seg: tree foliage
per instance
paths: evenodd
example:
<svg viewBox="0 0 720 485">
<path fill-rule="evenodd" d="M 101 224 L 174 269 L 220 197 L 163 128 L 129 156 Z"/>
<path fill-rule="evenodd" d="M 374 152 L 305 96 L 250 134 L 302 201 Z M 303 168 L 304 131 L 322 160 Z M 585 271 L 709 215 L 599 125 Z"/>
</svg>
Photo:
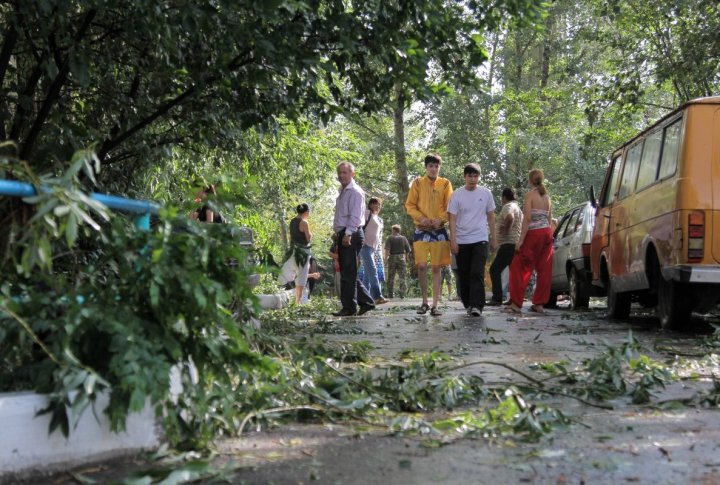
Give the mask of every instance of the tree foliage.
<svg viewBox="0 0 720 485">
<path fill-rule="evenodd" d="M 87 162 L 87 154 L 78 154 L 72 171 L 59 178 L 43 180 L 48 191 L 26 201 L 39 206 L 32 219 L 20 230 L 14 243 L 20 256 L 5 267 L 16 267 L 15 274 L 5 272 L 0 292 L 0 381 L 4 390 L 27 386 L 49 395 L 49 401 L 42 413 L 51 413 L 50 432 L 57 428 L 67 435 L 82 412 L 94 405 L 101 390 L 109 393 L 109 404 L 105 410 L 115 430 L 123 429 L 128 413 L 142 410 L 147 401 L 169 419 L 176 415 L 169 391 L 170 367 L 191 361 L 197 369 L 201 387 L 210 380 L 217 385 L 230 385 L 240 369 L 262 368 L 271 364 L 250 349 L 246 335 L 237 322 L 255 313 L 255 302 L 247 282 L 248 270 L 242 262 L 248 257 L 239 244 L 232 244 L 236 228 L 231 224 L 207 225 L 188 221 L 172 209 L 163 212 L 154 231 L 138 231 L 124 215 L 113 215 L 82 194 L 76 172 Z M 23 180 L 28 175 L 9 166 L 10 175 Z M 179 429 L 175 431 L 177 440 L 188 439 Z M 190 375 L 188 367 L 180 365 L 181 375 Z"/>
<path fill-rule="evenodd" d="M 554 2 L 541 22 L 531 26 L 505 28 L 487 37 L 486 48 L 490 56 L 479 87 L 467 87 L 452 95 L 427 104 L 426 117 L 431 123 L 434 143 L 447 157 L 456 172 L 468 161 L 479 161 L 484 169 L 484 182 L 497 193 L 505 185 L 524 191 L 529 168 L 544 168 L 557 211 L 561 211 L 586 199 L 589 186 L 601 183 L 609 152 L 651 122 L 688 99 L 717 93 L 720 87 L 718 49 L 714 25 L 718 19 L 716 2 L 698 0 L 652 3 L 587 0 L 582 2 Z"/>
<path fill-rule="evenodd" d="M 107 165 L 135 166 L 146 164 L 175 146 L 197 141 L 212 146 L 230 145 L 241 129 L 270 123 L 278 114 L 292 119 L 311 114 L 326 122 L 341 111 L 373 112 L 387 105 L 396 82 L 400 82 L 421 99 L 428 99 L 444 89 L 444 79 L 472 83 L 475 68 L 486 59 L 479 32 L 486 26 L 498 23 L 505 15 L 539 16 L 541 3 L 533 0 L 506 0 L 499 2 L 387 2 L 379 0 L 349 3 L 340 0 L 278 1 L 217 0 L 200 4 L 189 1 L 130 2 L 125 0 L 64 1 L 54 0 L 4 2 L 0 8 L 4 37 L 0 57 L 1 122 L 0 137 L 18 142 L 20 159 L 30 160 L 35 167 L 48 168 L 69 158 L 74 151 L 95 143 L 100 160 Z M 437 82 L 429 82 L 428 70 L 437 64 L 444 74 Z M 106 175 L 119 176 L 119 172 L 107 171 Z"/>
</svg>

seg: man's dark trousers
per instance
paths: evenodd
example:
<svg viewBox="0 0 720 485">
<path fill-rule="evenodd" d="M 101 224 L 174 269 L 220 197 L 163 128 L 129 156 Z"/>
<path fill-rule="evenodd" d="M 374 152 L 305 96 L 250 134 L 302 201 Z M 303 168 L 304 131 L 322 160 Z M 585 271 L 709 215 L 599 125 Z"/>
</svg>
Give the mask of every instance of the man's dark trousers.
<svg viewBox="0 0 720 485">
<path fill-rule="evenodd" d="M 484 280 L 488 249 L 488 243 L 485 241 L 469 244 L 458 244 L 459 251 L 456 257 L 458 269 L 458 284 L 461 301 L 466 308 L 476 308 L 482 310 L 485 304 L 485 287 Z"/>
<path fill-rule="evenodd" d="M 342 306 L 342 310 L 354 313 L 358 310 L 358 305 L 374 307 L 374 301 L 358 277 L 358 265 L 357 260 L 359 252 L 362 247 L 364 239 L 364 231 L 360 227 L 351 237 L 351 244 L 345 247 L 341 242 L 338 246 L 338 251 L 341 279 L 341 285 L 340 298 Z M 338 234 L 338 241 L 342 241 L 342 232 Z"/>
<path fill-rule="evenodd" d="M 515 244 L 509 243 L 500 245 L 490 269 L 490 274 L 492 285 L 492 300 L 498 302 L 502 302 L 503 297 L 502 290 L 502 271 L 511 264 L 515 251 Z"/>
</svg>

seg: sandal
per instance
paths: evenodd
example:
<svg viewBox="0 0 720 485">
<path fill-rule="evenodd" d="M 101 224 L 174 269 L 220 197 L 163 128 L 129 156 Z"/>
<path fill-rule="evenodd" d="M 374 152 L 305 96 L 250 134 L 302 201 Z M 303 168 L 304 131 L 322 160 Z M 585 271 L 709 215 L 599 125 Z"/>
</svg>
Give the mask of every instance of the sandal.
<svg viewBox="0 0 720 485">
<path fill-rule="evenodd" d="M 427 313 L 430 308 L 428 304 L 427 303 L 423 303 L 419 308 L 417 311 L 417 314 L 423 315 Z"/>
<path fill-rule="evenodd" d="M 442 315 L 442 311 L 441 313 L 437 308 L 438 307 L 432 307 L 430 310 L 431 317 L 432 316 L 436 316 L 434 317 L 440 316 Z"/>
<path fill-rule="evenodd" d="M 511 304 L 502 309 L 506 312 L 508 313 L 521 314 L 522 314 L 521 308 L 518 307 L 513 304 Z"/>
<path fill-rule="evenodd" d="M 538 308 L 534 305 L 532 305 L 529 307 L 529 311 L 535 313 L 537 313 L 543 315 L 547 315 L 547 313 L 544 309 L 540 308 Z"/>
</svg>

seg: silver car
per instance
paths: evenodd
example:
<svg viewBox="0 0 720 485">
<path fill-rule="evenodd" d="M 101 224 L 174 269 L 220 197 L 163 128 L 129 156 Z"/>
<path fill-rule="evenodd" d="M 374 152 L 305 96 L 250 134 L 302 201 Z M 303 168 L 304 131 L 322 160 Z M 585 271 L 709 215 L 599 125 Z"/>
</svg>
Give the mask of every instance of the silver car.
<svg viewBox="0 0 720 485">
<path fill-rule="evenodd" d="M 591 283 L 590 252 L 590 246 L 595 218 L 595 209 L 589 201 L 566 212 L 559 221 L 554 234 L 554 249 L 552 274 L 551 295 L 548 305 L 552 306 L 556 303 L 558 295 L 564 294 L 570 295 L 570 309 L 587 308 L 589 304 L 589 298 L 594 295 Z"/>
</svg>

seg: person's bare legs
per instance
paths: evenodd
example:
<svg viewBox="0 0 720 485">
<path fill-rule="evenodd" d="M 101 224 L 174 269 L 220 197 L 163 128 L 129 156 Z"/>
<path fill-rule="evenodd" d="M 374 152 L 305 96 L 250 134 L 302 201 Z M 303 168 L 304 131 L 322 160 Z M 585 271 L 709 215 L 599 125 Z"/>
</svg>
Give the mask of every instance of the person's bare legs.
<svg viewBox="0 0 720 485">
<path fill-rule="evenodd" d="M 433 265 L 431 268 L 432 272 L 433 286 L 433 302 L 432 307 L 437 308 L 439 300 L 441 295 L 442 289 L 442 266 Z M 425 297 L 424 301 L 427 302 L 427 297 Z M 426 289 L 425 293 L 426 295 L 427 291 Z"/>
<path fill-rule="evenodd" d="M 301 303 L 304 286 L 296 286 L 295 289 L 295 301 L 296 305 L 300 305 Z"/>
<path fill-rule="evenodd" d="M 417 264 L 417 274 L 420 286 L 422 298 L 422 302 L 424 305 L 428 305 L 428 293 L 427 270 L 427 264 Z"/>
</svg>

